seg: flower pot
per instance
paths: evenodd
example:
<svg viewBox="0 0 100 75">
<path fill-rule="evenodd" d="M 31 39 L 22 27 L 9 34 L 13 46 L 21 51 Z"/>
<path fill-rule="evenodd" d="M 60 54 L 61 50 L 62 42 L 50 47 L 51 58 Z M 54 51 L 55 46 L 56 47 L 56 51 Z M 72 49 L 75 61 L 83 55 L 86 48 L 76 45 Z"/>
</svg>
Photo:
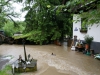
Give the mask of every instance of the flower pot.
<svg viewBox="0 0 100 75">
<path fill-rule="evenodd" d="M 88 29 L 87 31 L 87 28 L 81 28 L 80 31 L 82 33 L 87 33 Z"/>
<path fill-rule="evenodd" d="M 55 40 L 54 43 L 55 44 L 59 46 L 61 46 L 61 43 L 57 40 Z"/>
<path fill-rule="evenodd" d="M 81 33 L 87 33 L 87 30 L 80 30 Z"/>
<path fill-rule="evenodd" d="M 85 44 L 85 49 L 88 50 L 89 48 L 89 44 Z"/>
</svg>

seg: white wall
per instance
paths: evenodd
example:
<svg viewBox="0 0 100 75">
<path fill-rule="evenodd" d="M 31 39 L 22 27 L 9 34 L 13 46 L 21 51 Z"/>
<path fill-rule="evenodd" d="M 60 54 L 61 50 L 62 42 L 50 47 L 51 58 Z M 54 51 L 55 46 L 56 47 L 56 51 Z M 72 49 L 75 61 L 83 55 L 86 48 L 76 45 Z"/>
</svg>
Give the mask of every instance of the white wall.
<svg viewBox="0 0 100 75">
<path fill-rule="evenodd" d="M 79 18 L 79 15 L 74 14 L 73 16 L 73 20 L 75 20 L 80 20 L 76 22 L 74 21 L 73 24 L 73 36 L 76 35 L 78 36 L 78 39 L 83 40 L 84 40 L 84 36 L 88 34 L 89 35 L 94 37 L 94 40 L 92 41 L 99 42 L 100 42 L 100 23 L 98 27 L 96 26 L 99 24 L 95 24 L 93 25 L 88 27 L 88 32 L 86 33 L 82 33 L 80 32 L 81 24 L 81 18 Z M 77 27 L 78 31 L 74 31 L 75 27 Z"/>
</svg>

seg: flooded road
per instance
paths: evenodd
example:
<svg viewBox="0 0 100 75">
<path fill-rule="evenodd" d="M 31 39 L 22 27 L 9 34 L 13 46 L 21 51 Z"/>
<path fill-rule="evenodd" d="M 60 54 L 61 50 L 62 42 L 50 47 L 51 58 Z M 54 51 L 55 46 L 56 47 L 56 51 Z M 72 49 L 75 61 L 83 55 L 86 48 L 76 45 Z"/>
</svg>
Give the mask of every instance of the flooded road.
<svg viewBox="0 0 100 75">
<path fill-rule="evenodd" d="M 37 70 L 36 72 L 28 73 L 23 73 L 20 75 L 52 75 L 50 74 L 55 75 L 100 75 L 100 61 L 96 59 L 93 58 L 93 57 L 82 54 L 81 52 L 73 51 L 70 50 L 70 46 L 69 49 L 65 44 L 64 46 L 50 45 L 27 45 L 25 46 L 26 50 L 28 56 L 29 53 L 34 59 L 37 59 Z M 4 45 L 0 45 L 0 53 L 1 57 L 3 55 L 11 55 L 15 57 L 12 59 L 11 59 L 10 63 L 14 62 L 17 58 L 18 60 L 19 55 L 22 55 L 22 58 L 24 58 L 24 50 L 23 45 L 10 45 L 2 44 Z M 55 55 L 50 55 L 53 53 Z"/>
</svg>

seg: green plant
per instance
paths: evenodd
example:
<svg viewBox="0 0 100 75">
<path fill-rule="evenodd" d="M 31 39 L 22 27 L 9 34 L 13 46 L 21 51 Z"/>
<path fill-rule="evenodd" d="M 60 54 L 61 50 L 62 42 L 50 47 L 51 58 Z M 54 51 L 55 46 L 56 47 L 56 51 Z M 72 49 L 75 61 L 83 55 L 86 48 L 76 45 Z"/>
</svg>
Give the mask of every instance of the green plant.
<svg viewBox="0 0 100 75">
<path fill-rule="evenodd" d="M 81 16 L 81 17 L 85 17 L 88 21 L 85 21 L 84 24 L 86 23 L 88 25 L 92 25 L 96 23 L 96 24 L 100 23 L 100 10 L 99 12 L 100 8 L 100 4 L 99 0 L 88 0 L 89 1 L 83 0 L 70 0 L 66 2 L 66 7 L 68 8 L 69 7 L 68 11 L 73 12 L 77 12 L 76 11 L 79 12 Z M 87 8 L 84 10 L 85 9 L 77 10 L 79 8 L 84 8 L 85 7 Z M 89 3 L 92 5 L 87 6 Z M 92 4 L 91 1 L 92 1 L 94 2 Z M 88 10 L 87 13 L 85 10 Z M 74 10 L 72 9 L 75 9 L 75 11 Z M 95 2 L 96 2 L 96 3 L 95 4 Z M 83 7 L 81 7 L 81 6 L 82 6 Z M 90 9 L 91 10 L 89 10 L 89 9 Z"/>
<path fill-rule="evenodd" d="M 22 32 L 24 31 L 25 27 L 25 23 L 20 21 L 21 22 L 17 21 L 16 22 L 18 25 L 15 27 L 13 22 L 10 20 L 8 20 L 5 24 L 3 28 L 4 31 L 6 36 L 11 37 L 12 37 L 14 33 L 19 32 L 23 33 Z"/>
<path fill-rule="evenodd" d="M 86 44 L 92 45 L 91 44 L 94 38 L 91 36 L 87 35 L 84 37 Z"/>
<path fill-rule="evenodd" d="M 81 27 L 80 32 L 87 32 L 87 28 L 82 28 Z"/>
<path fill-rule="evenodd" d="M 45 42 L 47 43 L 57 39 L 62 40 L 64 35 L 66 34 L 71 36 L 72 34 L 72 20 L 71 22 L 72 17 L 70 13 L 63 13 L 62 11 L 63 7 L 66 7 L 63 5 L 59 5 L 60 1 L 61 0 L 53 0 L 55 1 L 47 0 L 48 1 L 40 0 L 35 0 L 33 6 L 32 4 L 32 8 L 31 6 L 29 11 L 28 9 L 28 12 L 25 17 L 25 19 L 26 27 L 24 33 L 25 31 L 25 35 L 24 36 L 28 34 L 27 39 L 27 40 L 32 41 L 36 43 L 40 43 L 41 44 Z M 40 9 L 37 9 L 38 8 Z"/>
<path fill-rule="evenodd" d="M 9 65 L 7 65 L 1 70 L 0 71 L 0 75 L 12 75 L 12 70 L 11 65 L 7 64 Z M 21 75 L 19 73 L 15 75 Z"/>
<path fill-rule="evenodd" d="M 5 68 L 0 71 L 0 75 L 11 75 L 11 73 L 7 71 L 11 71 L 11 66 L 10 65 L 6 65 Z"/>
</svg>

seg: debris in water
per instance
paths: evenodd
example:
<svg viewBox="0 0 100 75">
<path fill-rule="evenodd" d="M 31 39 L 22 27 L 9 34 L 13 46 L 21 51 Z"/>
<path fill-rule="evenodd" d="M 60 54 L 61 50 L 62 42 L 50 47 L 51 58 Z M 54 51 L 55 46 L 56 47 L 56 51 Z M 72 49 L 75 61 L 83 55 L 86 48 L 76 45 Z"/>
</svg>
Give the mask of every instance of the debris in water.
<svg viewBox="0 0 100 75">
<path fill-rule="evenodd" d="M 57 55 L 53 53 L 50 55 L 52 55 L 56 56 Z"/>
</svg>

